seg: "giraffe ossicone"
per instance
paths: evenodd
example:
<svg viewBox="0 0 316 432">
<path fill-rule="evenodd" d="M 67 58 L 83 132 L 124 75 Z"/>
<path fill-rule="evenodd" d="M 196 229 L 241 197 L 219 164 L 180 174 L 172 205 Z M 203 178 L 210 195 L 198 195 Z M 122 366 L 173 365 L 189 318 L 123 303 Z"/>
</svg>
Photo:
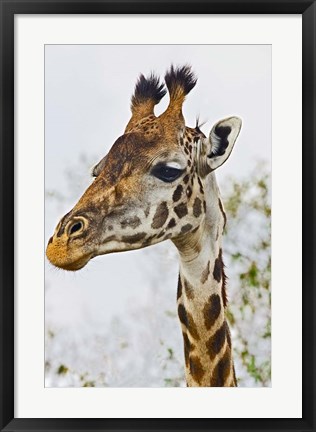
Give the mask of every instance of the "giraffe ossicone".
<svg viewBox="0 0 316 432">
<path fill-rule="evenodd" d="M 186 126 L 181 107 L 186 97 L 198 81 L 188 65 L 171 69 L 165 74 L 165 85 L 153 73 L 147 78 L 140 74 L 131 101 L 132 115 L 122 136 L 117 139 L 108 153 L 93 169 L 94 180 L 73 208 L 61 219 L 47 245 L 46 256 L 52 264 L 65 270 L 76 271 L 83 267 L 96 256 L 109 253 L 143 248 L 168 239 L 174 243 L 179 252 L 180 267 L 177 296 L 179 318 L 183 334 L 186 380 L 188 386 L 237 386 L 232 357 L 231 337 L 225 316 L 226 298 L 226 281 L 222 256 L 222 234 L 226 221 L 226 217 L 214 173 L 228 158 L 240 131 L 242 121 L 236 117 L 228 117 L 216 123 L 207 138 L 198 126 L 191 128 Z M 166 85 L 170 99 L 167 109 L 157 118 L 154 113 L 154 108 L 166 94 Z"/>
</svg>

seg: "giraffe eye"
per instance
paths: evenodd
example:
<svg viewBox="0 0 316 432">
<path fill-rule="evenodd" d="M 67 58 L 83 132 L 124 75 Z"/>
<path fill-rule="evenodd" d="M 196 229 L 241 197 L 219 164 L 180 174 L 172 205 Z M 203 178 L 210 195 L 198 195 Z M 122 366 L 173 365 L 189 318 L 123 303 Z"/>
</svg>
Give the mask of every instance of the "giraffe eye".
<svg viewBox="0 0 316 432">
<path fill-rule="evenodd" d="M 161 164 L 157 164 L 151 171 L 151 174 L 161 180 L 165 182 L 171 182 L 179 178 L 182 174 L 184 170 L 169 166 Z"/>
</svg>

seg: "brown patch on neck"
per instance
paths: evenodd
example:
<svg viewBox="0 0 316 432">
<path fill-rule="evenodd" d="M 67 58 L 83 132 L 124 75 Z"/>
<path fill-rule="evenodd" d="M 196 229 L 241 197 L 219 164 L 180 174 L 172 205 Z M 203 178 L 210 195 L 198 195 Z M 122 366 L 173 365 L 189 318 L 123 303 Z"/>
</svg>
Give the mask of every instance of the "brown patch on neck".
<svg viewBox="0 0 316 432">
<path fill-rule="evenodd" d="M 199 358 L 196 356 L 191 355 L 189 359 L 189 366 L 191 375 L 194 380 L 199 384 L 201 384 L 201 381 L 204 375 L 205 375 L 205 371 L 202 366 L 202 364 Z"/>
<path fill-rule="evenodd" d="M 228 302 L 226 288 L 226 283 L 227 279 L 224 268 L 225 268 L 222 257 L 222 249 L 220 248 L 218 256 L 215 261 L 214 265 L 213 274 L 214 279 L 218 282 L 222 282 L 221 290 L 223 303 L 224 307 L 226 307 Z"/>
<path fill-rule="evenodd" d="M 231 353 L 229 348 L 227 346 L 227 348 L 223 356 L 219 361 L 213 371 L 210 382 L 210 386 L 213 387 L 221 387 L 225 386 L 225 384 L 230 374 L 231 368 Z"/>
<path fill-rule="evenodd" d="M 225 321 L 226 327 L 226 332 L 227 342 L 230 349 L 231 349 L 232 344 L 231 343 L 231 336 L 229 327 L 227 323 L 227 321 Z"/>
<path fill-rule="evenodd" d="M 202 271 L 201 279 L 201 283 L 204 284 L 207 280 L 210 273 L 210 261 L 208 261 L 207 266 L 203 272 Z"/>
<path fill-rule="evenodd" d="M 194 350 L 195 346 L 190 341 L 187 334 L 183 332 L 184 347 L 185 363 L 187 368 L 189 366 L 189 362 L 190 352 Z"/>
<path fill-rule="evenodd" d="M 184 285 L 186 296 L 189 300 L 192 300 L 194 297 L 194 289 L 192 285 L 185 279 L 184 280 Z"/>
<path fill-rule="evenodd" d="M 182 284 L 180 275 L 179 274 L 178 280 L 177 295 L 177 300 L 179 300 L 179 299 L 182 295 Z"/>
<path fill-rule="evenodd" d="M 223 262 L 222 271 L 222 289 L 221 289 L 223 304 L 226 309 L 228 303 L 227 290 L 226 292 L 227 277 L 225 273 L 224 267 L 225 268 L 224 263 Z"/>
<path fill-rule="evenodd" d="M 223 208 L 223 205 L 220 198 L 219 197 L 218 203 L 219 201 L 219 207 L 221 212 L 224 219 L 224 222 L 223 229 L 225 229 L 227 221 L 226 213 L 225 212 Z"/>
<path fill-rule="evenodd" d="M 199 340 L 200 339 L 197 328 L 196 324 L 194 322 L 192 315 L 187 311 L 183 305 L 184 304 L 179 304 L 178 309 L 178 315 L 181 322 L 188 330 L 193 338 L 197 340 Z"/>
<path fill-rule="evenodd" d="M 212 294 L 209 299 L 209 300 L 205 305 L 203 309 L 204 321 L 206 329 L 209 330 L 213 327 L 219 316 L 222 308 L 220 296 L 217 294 Z"/>
<path fill-rule="evenodd" d="M 238 387 L 237 379 L 236 377 L 235 368 L 234 364 L 232 365 L 233 371 L 233 382 L 235 387 Z"/>
<path fill-rule="evenodd" d="M 221 327 L 216 331 L 214 335 L 210 337 L 210 338 L 206 343 L 206 347 L 210 357 L 212 361 L 216 356 L 220 352 L 226 341 L 226 322 L 224 321 Z"/>
<path fill-rule="evenodd" d="M 215 260 L 213 272 L 213 276 L 216 281 L 219 282 L 221 281 L 223 269 L 222 253 L 222 249 L 220 249 L 219 252 L 218 256 Z"/>
</svg>

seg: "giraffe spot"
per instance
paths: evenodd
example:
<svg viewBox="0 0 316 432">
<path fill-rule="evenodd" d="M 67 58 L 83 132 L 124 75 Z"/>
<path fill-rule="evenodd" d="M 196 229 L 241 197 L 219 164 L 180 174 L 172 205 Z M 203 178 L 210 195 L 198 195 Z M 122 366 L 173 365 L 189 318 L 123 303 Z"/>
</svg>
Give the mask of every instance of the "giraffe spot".
<svg viewBox="0 0 316 432">
<path fill-rule="evenodd" d="M 174 207 L 174 211 L 179 218 L 181 218 L 185 216 L 188 212 L 186 204 L 182 203 Z"/>
<path fill-rule="evenodd" d="M 53 241 L 53 236 L 51 236 L 48 242 L 48 244 L 51 244 Z"/>
<path fill-rule="evenodd" d="M 164 238 L 163 239 L 163 240 L 167 240 L 172 238 L 172 233 L 167 233 L 169 234 L 166 234 Z"/>
<path fill-rule="evenodd" d="M 170 220 L 167 226 L 168 229 L 172 228 L 176 226 L 176 222 L 174 218 L 170 219 Z"/>
<path fill-rule="evenodd" d="M 182 284 L 180 275 L 179 274 L 178 280 L 177 295 L 177 300 L 181 297 L 182 293 Z"/>
<path fill-rule="evenodd" d="M 186 333 L 183 332 L 184 347 L 185 363 L 187 368 L 189 365 L 189 361 L 190 351 L 194 349 L 194 346 L 190 341 Z"/>
<path fill-rule="evenodd" d="M 219 252 L 219 254 L 215 261 L 214 265 L 213 276 L 216 281 L 219 282 L 221 281 L 223 269 L 222 254 L 222 249 L 220 249 Z"/>
<path fill-rule="evenodd" d="M 187 174 L 183 179 L 184 183 L 187 184 L 189 180 L 189 175 Z"/>
<path fill-rule="evenodd" d="M 134 229 L 138 227 L 141 223 L 141 221 L 136 215 L 135 217 L 126 219 L 122 221 L 121 220 L 121 225 L 122 229 L 124 229 L 128 227 L 130 227 Z"/>
<path fill-rule="evenodd" d="M 192 230 L 192 233 L 195 233 L 199 228 L 199 226 L 198 226 Z"/>
<path fill-rule="evenodd" d="M 199 336 L 196 325 L 195 324 L 192 316 L 185 308 L 183 304 L 179 304 L 178 309 L 178 315 L 181 322 L 189 331 L 192 337 L 198 340 L 200 339 Z"/>
<path fill-rule="evenodd" d="M 226 340 L 226 325 L 225 320 L 222 325 L 215 333 L 206 343 L 206 347 L 210 356 L 211 359 L 213 360 L 220 351 L 224 344 Z"/>
<path fill-rule="evenodd" d="M 162 202 L 157 208 L 154 216 L 152 224 L 152 228 L 156 229 L 162 227 L 163 225 L 166 221 L 168 217 L 169 212 L 168 209 L 167 204 L 166 202 Z"/>
<path fill-rule="evenodd" d="M 163 230 L 157 235 L 157 238 L 161 238 L 165 233 L 167 231 Z"/>
<path fill-rule="evenodd" d="M 183 146 L 184 142 L 182 137 L 180 137 L 180 145 Z"/>
<path fill-rule="evenodd" d="M 226 284 L 227 278 L 224 269 L 224 264 L 222 263 L 222 297 L 223 303 L 225 308 L 227 305 L 228 301 L 226 289 Z"/>
<path fill-rule="evenodd" d="M 201 200 L 197 197 L 196 196 L 193 206 L 193 214 L 195 217 L 199 217 L 201 215 L 202 209 L 202 204 Z"/>
<path fill-rule="evenodd" d="M 192 188 L 189 186 L 188 185 L 186 192 L 186 193 L 189 199 L 191 197 L 192 193 Z"/>
<path fill-rule="evenodd" d="M 219 252 L 218 258 L 216 258 L 214 266 L 213 275 L 214 279 L 218 282 L 222 281 L 221 291 L 223 303 L 224 307 L 226 307 L 228 302 L 226 288 L 226 283 L 227 279 L 224 268 L 224 264 L 222 258 L 222 249 L 220 249 Z"/>
<path fill-rule="evenodd" d="M 189 160 L 188 159 L 187 164 L 190 168 L 191 166 L 191 161 Z"/>
<path fill-rule="evenodd" d="M 216 294 L 212 294 L 209 299 L 209 300 L 205 305 L 203 309 L 204 321 L 206 329 L 209 330 L 213 327 L 220 314 L 221 310 L 221 305 L 220 296 Z"/>
<path fill-rule="evenodd" d="M 203 204 L 204 211 L 206 214 L 206 202 L 204 199 Z"/>
<path fill-rule="evenodd" d="M 223 208 L 223 205 L 220 199 L 219 200 L 218 199 L 219 203 L 220 210 L 224 219 L 224 224 L 223 229 L 225 228 L 227 220 L 226 214 Z"/>
<path fill-rule="evenodd" d="M 201 283 L 204 284 L 207 280 L 210 273 L 210 262 L 209 260 L 205 269 L 202 273 L 201 278 Z"/>
<path fill-rule="evenodd" d="M 189 145 L 189 151 L 191 154 L 192 150 L 192 145 Z"/>
<path fill-rule="evenodd" d="M 190 372 L 193 379 L 199 384 L 200 384 L 203 377 L 205 373 L 200 360 L 197 356 L 190 356 L 189 363 Z"/>
<path fill-rule="evenodd" d="M 231 336 L 229 327 L 227 323 L 227 321 L 225 321 L 226 325 L 226 336 L 228 345 L 231 350 L 232 343 L 231 345 Z"/>
<path fill-rule="evenodd" d="M 104 242 L 108 242 L 116 239 L 116 236 L 114 235 L 113 235 L 106 237 L 104 240 Z"/>
<path fill-rule="evenodd" d="M 224 387 L 228 377 L 229 377 L 231 369 L 231 353 L 229 347 L 225 352 L 223 356 L 219 361 L 213 371 L 210 382 L 210 386 L 213 387 Z"/>
<path fill-rule="evenodd" d="M 148 216 L 150 212 L 150 205 L 148 205 L 146 209 L 144 211 L 145 217 L 149 217 Z"/>
<path fill-rule="evenodd" d="M 181 232 L 183 234 L 184 234 L 188 232 L 192 229 L 192 225 L 191 224 L 187 224 L 183 226 L 182 225 Z"/>
<path fill-rule="evenodd" d="M 200 191 L 203 195 L 204 191 L 204 190 L 200 177 L 198 177 L 198 182 L 200 187 Z"/>
<path fill-rule="evenodd" d="M 146 233 L 145 232 L 141 232 L 130 236 L 124 236 L 122 237 L 122 241 L 126 243 L 136 243 L 145 238 L 146 237 Z"/>
<path fill-rule="evenodd" d="M 188 154 L 189 156 L 189 152 L 187 148 L 185 146 L 184 150 L 187 156 Z"/>
<path fill-rule="evenodd" d="M 175 202 L 179 201 L 179 200 L 181 197 L 183 191 L 183 187 L 182 185 L 178 185 L 173 194 L 173 201 Z"/>
<path fill-rule="evenodd" d="M 186 295 L 188 299 L 192 300 L 194 297 L 194 290 L 192 285 L 185 279 L 184 280 L 184 286 Z"/>
<path fill-rule="evenodd" d="M 236 376 L 234 364 L 233 365 L 233 378 L 234 386 L 237 387 L 238 385 Z"/>
<path fill-rule="evenodd" d="M 146 246 L 147 245 L 150 244 L 153 239 L 156 238 L 156 235 L 151 235 L 153 236 L 149 236 L 145 241 Z"/>
</svg>

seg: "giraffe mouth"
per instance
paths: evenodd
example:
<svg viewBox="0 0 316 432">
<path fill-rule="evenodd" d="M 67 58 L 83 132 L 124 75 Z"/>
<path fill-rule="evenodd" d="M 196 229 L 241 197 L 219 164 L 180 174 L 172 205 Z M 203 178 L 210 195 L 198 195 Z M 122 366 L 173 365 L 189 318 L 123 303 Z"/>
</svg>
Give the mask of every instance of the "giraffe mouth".
<svg viewBox="0 0 316 432">
<path fill-rule="evenodd" d="M 77 260 L 72 262 L 64 263 L 62 265 L 58 265 L 58 267 L 62 268 L 63 270 L 72 271 L 76 271 L 81 269 L 87 265 L 88 263 L 93 257 L 90 253 L 89 255 L 81 257 L 81 258 Z"/>
</svg>

